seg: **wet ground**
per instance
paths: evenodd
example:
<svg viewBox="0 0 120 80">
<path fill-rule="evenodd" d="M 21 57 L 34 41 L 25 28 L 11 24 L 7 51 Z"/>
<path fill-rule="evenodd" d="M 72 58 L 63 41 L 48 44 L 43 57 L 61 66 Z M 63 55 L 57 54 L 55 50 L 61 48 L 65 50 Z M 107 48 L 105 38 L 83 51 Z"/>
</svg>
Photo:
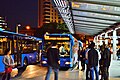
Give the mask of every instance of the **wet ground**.
<svg viewBox="0 0 120 80">
<path fill-rule="evenodd" d="M 17 73 L 17 69 L 14 69 L 12 73 L 12 80 L 45 80 L 45 77 L 47 69 L 46 67 L 42 67 L 39 65 L 29 65 L 25 71 L 20 75 L 22 76 L 14 77 Z M 59 73 L 59 80 L 85 80 L 85 72 L 83 72 L 77 69 L 78 70 L 73 70 L 72 72 L 69 68 L 68 70 L 60 70 Z M 112 60 L 112 62 L 110 68 L 110 80 L 120 80 L 120 60 Z M 53 80 L 54 76 L 53 72 L 51 75 L 51 79 L 49 80 Z"/>
</svg>

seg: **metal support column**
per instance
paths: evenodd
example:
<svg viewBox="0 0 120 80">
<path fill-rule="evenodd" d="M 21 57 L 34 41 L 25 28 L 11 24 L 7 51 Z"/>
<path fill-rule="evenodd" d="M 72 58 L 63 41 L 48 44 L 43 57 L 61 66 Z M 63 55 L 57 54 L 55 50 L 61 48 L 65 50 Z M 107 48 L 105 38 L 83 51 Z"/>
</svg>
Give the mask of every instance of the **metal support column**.
<svg viewBox="0 0 120 80">
<path fill-rule="evenodd" d="M 117 47 L 116 43 L 117 41 L 116 40 L 117 38 L 116 34 L 116 30 L 114 30 L 113 33 L 113 58 L 115 61 L 116 57 L 116 47 Z"/>
<path fill-rule="evenodd" d="M 98 36 L 96 36 L 96 46 L 98 50 L 99 46 L 99 42 L 98 44 L 99 40 L 98 42 Z"/>
</svg>

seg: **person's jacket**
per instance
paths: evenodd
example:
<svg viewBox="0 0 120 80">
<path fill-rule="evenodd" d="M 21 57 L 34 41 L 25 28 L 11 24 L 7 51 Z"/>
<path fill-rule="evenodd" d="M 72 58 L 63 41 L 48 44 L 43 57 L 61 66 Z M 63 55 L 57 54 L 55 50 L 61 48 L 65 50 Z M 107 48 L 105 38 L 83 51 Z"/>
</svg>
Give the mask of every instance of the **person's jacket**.
<svg viewBox="0 0 120 80">
<path fill-rule="evenodd" d="M 103 65 L 105 67 L 109 67 L 110 66 L 111 58 L 111 54 L 109 49 L 107 48 L 106 47 L 102 53 L 101 51 L 101 65 Z"/>
<path fill-rule="evenodd" d="M 11 67 L 10 66 L 10 65 L 14 65 L 14 61 L 11 55 L 10 56 L 9 58 L 6 54 L 3 58 L 3 63 L 5 64 L 5 68 Z"/>
<path fill-rule="evenodd" d="M 47 61 L 48 65 L 54 68 L 59 68 L 59 64 L 58 61 L 60 60 L 59 57 L 59 50 L 56 48 L 49 48 L 47 52 Z"/>
<path fill-rule="evenodd" d="M 98 66 L 98 54 L 97 50 L 96 50 L 93 48 L 91 48 L 88 52 L 88 65 L 89 67 L 93 67 Z"/>
</svg>

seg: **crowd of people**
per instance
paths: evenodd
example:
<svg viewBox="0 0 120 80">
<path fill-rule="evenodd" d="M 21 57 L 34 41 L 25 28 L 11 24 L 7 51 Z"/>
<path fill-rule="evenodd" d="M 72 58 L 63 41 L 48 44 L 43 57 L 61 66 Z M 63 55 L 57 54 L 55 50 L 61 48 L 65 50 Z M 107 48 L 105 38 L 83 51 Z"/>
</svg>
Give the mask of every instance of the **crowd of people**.
<svg viewBox="0 0 120 80">
<path fill-rule="evenodd" d="M 95 44 L 96 43 L 92 42 L 91 43 L 86 49 L 85 47 L 81 48 L 82 47 L 78 48 L 78 45 L 75 45 L 73 48 L 73 66 L 72 71 L 76 66 L 77 65 L 78 65 L 79 60 L 81 63 L 82 68 L 81 71 L 85 71 L 85 67 L 86 69 L 86 80 L 95 80 L 96 77 L 96 80 L 109 80 L 109 68 L 111 60 L 111 53 L 109 48 L 103 41 L 103 45 L 100 46 L 99 49 L 97 49 L 95 48 Z M 62 47 L 60 49 L 61 51 L 59 51 L 59 48 L 58 50 L 55 43 L 54 45 L 55 41 L 50 49 L 49 47 L 48 54 L 49 52 L 48 59 L 48 64 L 49 64 L 48 68 L 48 72 L 47 72 L 45 80 L 49 80 L 50 78 L 50 74 L 53 68 L 55 75 L 55 80 L 58 80 L 58 76 L 59 66 L 60 68 L 59 63 L 60 65 L 59 57 L 58 53 L 62 51 L 63 46 L 62 44 Z M 99 78 L 99 75 L 101 75 L 101 78 Z M 95 71 L 95 75 L 94 77 L 94 73 Z M 57 53 L 56 56 L 55 53 L 56 53 Z M 54 55 L 51 54 L 53 54 L 54 52 Z M 56 52 L 55 50 L 56 48 Z"/>
<path fill-rule="evenodd" d="M 81 48 L 78 48 L 78 45 L 75 45 L 73 48 L 73 68 L 77 65 L 79 61 L 81 61 L 81 65 L 82 67 L 81 71 L 85 71 L 85 67 L 86 69 L 86 80 L 94 80 L 96 77 L 96 80 L 105 80 L 109 80 L 109 68 L 111 60 L 111 53 L 109 48 L 103 41 L 103 45 L 98 48 L 100 49 L 96 49 L 95 47 L 95 43 L 94 42 L 90 42 L 92 43 L 86 48 L 85 47 Z M 46 74 L 45 80 L 50 80 L 50 75 L 52 71 L 53 68 L 55 75 L 55 80 L 58 80 L 58 74 L 60 66 L 60 58 L 59 53 L 61 52 L 63 55 L 63 52 L 66 53 L 64 49 L 63 48 L 64 45 L 61 46 L 59 51 L 59 48 L 58 50 L 57 44 L 56 42 L 52 42 L 50 48 L 48 48 L 47 52 L 47 56 L 48 70 Z M 3 63 L 5 64 L 5 74 L 3 76 L 2 80 L 5 80 L 7 77 L 7 80 L 10 80 L 10 76 L 11 70 L 7 70 L 10 68 L 14 67 L 14 61 L 10 55 L 11 53 L 10 49 L 8 49 L 5 51 L 5 55 L 3 59 Z M 101 78 L 99 79 L 99 75 L 101 75 Z M 95 71 L 95 75 L 94 77 L 94 73 Z M 86 68 L 85 66 L 86 64 Z"/>
<path fill-rule="evenodd" d="M 111 53 L 109 48 L 108 45 L 106 45 L 103 41 L 103 45 L 100 46 L 99 49 L 97 49 L 95 48 L 95 44 L 94 42 L 90 42 L 92 43 L 88 46 L 89 47 L 85 49 L 85 48 L 79 50 L 78 53 L 78 60 L 82 61 L 81 62 L 82 69 L 80 70 L 83 71 L 85 70 L 85 64 L 86 66 L 86 80 L 94 80 L 96 77 L 96 80 L 105 80 L 109 80 L 109 68 L 111 60 Z M 101 75 L 101 78 L 99 79 L 99 75 Z M 95 73 L 95 78 L 94 75 L 94 71 Z"/>
</svg>

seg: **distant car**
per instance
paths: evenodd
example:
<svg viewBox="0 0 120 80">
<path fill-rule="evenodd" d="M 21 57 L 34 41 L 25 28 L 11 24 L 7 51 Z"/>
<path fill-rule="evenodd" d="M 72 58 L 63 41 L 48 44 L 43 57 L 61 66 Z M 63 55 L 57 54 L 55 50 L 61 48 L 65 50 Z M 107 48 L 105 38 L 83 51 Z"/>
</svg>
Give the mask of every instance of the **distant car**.
<svg viewBox="0 0 120 80">
<path fill-rule="evenodd" d="M 119 60 L 120 58 L 120 48 L 117 52 L 117 56 Z"/>
</svg>

